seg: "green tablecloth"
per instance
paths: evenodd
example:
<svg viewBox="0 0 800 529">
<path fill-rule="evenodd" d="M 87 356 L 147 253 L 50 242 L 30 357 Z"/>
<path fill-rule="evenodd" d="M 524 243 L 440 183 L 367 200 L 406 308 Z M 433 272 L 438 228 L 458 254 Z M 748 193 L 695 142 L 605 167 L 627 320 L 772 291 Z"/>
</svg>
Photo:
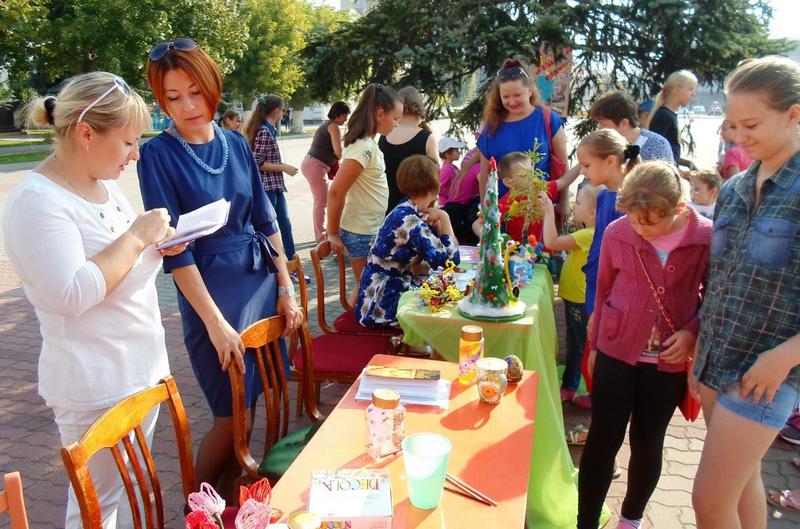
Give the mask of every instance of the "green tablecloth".
<svg viewBox="0 0 800 529">
<path fill-rule="evenodd" d="M 575 527 L 577 512 L 577 492 L 574 467 L 565 441 L 563 417 L 559 391 L 560 384 L 556 368 L 558 345 L 553 308 L 553 283 L 545 265 L 536 265 L 533 280 L 522 289 L 519 296 L 527 305 L 525 317 L 509 323 L 476 322 L 484 328 L 485 356 L 504 357 L 509 354 L 515 354 L 521 358 L 525 368 L 539 372 L 539 391 L 537 399 L 532 461 L 528 494 L 527 523 L 529 528 L 549 528 L 570 529 Z M 417 296 L 412 292 L 405 292 L 401 298 L 398 309 L 398 319 L 404 332 L 404 341 L 413 346 L 422 346 L 426 341 L 447 360 L 457 361 L 461 326 L 474 322 L 461 316 L 454 305 L 447 306 L 438 313 L 419 307 Z"/>
</svg>

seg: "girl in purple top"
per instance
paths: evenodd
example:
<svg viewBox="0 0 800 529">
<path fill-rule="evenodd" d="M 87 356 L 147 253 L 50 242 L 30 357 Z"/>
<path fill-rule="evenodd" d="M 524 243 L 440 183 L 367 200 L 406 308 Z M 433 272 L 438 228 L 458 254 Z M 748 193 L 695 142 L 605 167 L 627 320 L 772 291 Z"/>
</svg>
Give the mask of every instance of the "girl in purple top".
<svg viewBox="0 0 800 529">
<path fill-rule="evenodd" d="M 647 503 L 659 480 L 666 428 L 686 390 L 688 361 L 693 351 L 699 327 L 700 292 L 705 281 L 712 231 L 711 221 L 700 216 L 682 200 L 680 176 L 674 167 L 663 162 L 648 162 L 638 166 L 625 178 L 617 199 L 617 208 L 627 215 L 610 224 L 603 237 L 597 286 L 596 310 L 590 332 L 589 370 L 593 375 L 591 427 L 580 463 L 578 529 L 597 529 L 603 503 L 611 481 L 615 457 L 623 442 L 629 420 L 631 452 L 626 495 L 621 507 L 618 529 L 638 529 Z"/>
</svg>

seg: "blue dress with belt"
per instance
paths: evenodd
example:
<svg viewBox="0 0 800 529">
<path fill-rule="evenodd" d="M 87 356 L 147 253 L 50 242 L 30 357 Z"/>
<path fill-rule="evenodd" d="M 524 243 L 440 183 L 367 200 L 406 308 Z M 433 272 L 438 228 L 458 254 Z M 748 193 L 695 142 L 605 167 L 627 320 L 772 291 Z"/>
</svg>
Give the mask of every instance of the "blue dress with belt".
<svg viewBox="0 0 800 529">
<path fill-rule="evenodd" d="M 229 159 L 222 174 L 213 174 L 203 169 L 184 149 L 177 139 L 166 131 L 143 145 L 137 169 L 145 209 L 162 207 L 168 210 L 173 227 L 180 215 L 222 198 L 231 202 L 227 224 L 212 235 L 196 240 L 180 255 L 164 257 L 164 272 L 191 265 L 196 265 L 210 295 L 229 324 L 239 332 L 260 319 L 276 314 L 277 282 L 273 258 L 277 253 L 266 238 L 278 232 L 275 212 L 263 189 L 258 169 L 248 143 L 239 132 L 217 130 L 215 138 L 207 144 L 189 144 L 200 159 L 213 168 L 221 167 L 223 160 L 223 148 L 219 133 L 225 134 L 229 149 Z M 178 302 L 183 324 L 184 341 L 193 369 L 214 416 L 225 417 L 232 415 L 231 387 L 228 374 L 222 371 L 217 353 L 199 316 L 178 288 Z M 246 403 L 253 405 L 262 391 L 254 354 L 249 350 L 245 356 Z M 284 351 L 284 366 L 288 362 Z"/>
</svg>

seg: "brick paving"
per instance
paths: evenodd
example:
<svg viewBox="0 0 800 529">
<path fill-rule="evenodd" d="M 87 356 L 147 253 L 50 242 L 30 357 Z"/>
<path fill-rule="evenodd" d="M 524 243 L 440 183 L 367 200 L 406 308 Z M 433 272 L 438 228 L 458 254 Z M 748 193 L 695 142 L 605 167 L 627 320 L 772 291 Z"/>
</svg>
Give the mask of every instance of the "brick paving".
<svg viewBox="0 0 800 529">
<path fill-rule="evenodd" d="M 55 529 L 63 526 L 67 479 L 59 455 L 59 440 L 53 418 L 36 391 L 37 363 L 41 340 L 35 315 L 8 260 L 0 238 L 0 421 L 0 473 L 17 470 L 22 472 L 30 521 L 32 529 Z M 648 526 L 660 529 L 695 527 L 690 494 L 705 434 L 704 421 L 688 425 L 678 413 L 667 431 L 662 476 L 646 513 Z M 195 447 L 210 423 L 210 415 L 192 372 L 184 346 L 174 287 L 170 278 L 162 274 L 156 279 L 172 372 L 176 379 L 191 423 L 192 437 Z M 164 418 L 167 411 L 163 410 L 157 431 L 154 451 L 165 494 L 167 527 L 181 527 L 181 489 L 170 422 Z M 300 177 L 288 181 L 295 238 L 306 269 L 310 273 L 308 252 L 313 240 L 310 216 L 311 197 L 306 184 Z M 766 485 L 779 488 L 800 487 L 800 473 L 789 464 L 791 457 L 800 455 L 795 447 L 778 439 L 764 459 L 763 476 Z M 622 476 L 612 484 L 607 503 L 617 513 L 625 491 L 628 448 L 626 440 L 619 457 Z M 32 164 L 0 167 L 0 208 L 15 184 Z M 798 527 L 800 516 L 796 513 L 782 513 L 770 509 L 769 529 Z M 119 181 L 135 208 L 141 208 L 134 168 L 130 167 Z M 322 389 L 321 408 L 324 413 L 330 411 L 347 388 L 343 385 L 330 384 Z M 588 420 L 588 413 L 568 403 L 564 408 L 566 424 L 570 426 Z M 556 313 L 562 352 L 564 341 L 563 313 L 558 299 Z M 579 462 L 580 448 L 570 448 L 574 461 Z M 325 293 L 331 307 L 335 307 L 335 293 Z M 298 154 L 284 155 L 299 166 Z M 314 323 L 316 318 L 312 296 L 310 320 Z M 7 518 L 1 518 L 0 529 L 8 527 Z M 292 421 L 293 428 L 303 423 L 302 419 Z M 315 324 L 311 332 L 318 333 Z"/>
</svg>

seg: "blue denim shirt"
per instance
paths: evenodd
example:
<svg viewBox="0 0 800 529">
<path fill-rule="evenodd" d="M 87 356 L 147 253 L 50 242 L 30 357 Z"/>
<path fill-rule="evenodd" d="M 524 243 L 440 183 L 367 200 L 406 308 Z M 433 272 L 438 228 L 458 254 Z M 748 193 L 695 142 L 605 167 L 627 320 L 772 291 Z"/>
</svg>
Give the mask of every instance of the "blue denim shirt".
<svg viewBox="0 0 800 529">
<path fill-rule="evenodd" d="M 726 182 L 717 201 L 709 267 L 708 289 L 702 306 L 698 356 L 695 361 L 694 372 L 702 383 L 719 391 L 740 380 L 745 372 L 754 364 L 760 354 L 777 346 L 800 333 L 800 151 L 762 185 L 760 204 L 755 208 L 755 184 L 760 162 Z M 794 367 L 784 382 L 800 390 L 800 367 Z"/>
</svg>

